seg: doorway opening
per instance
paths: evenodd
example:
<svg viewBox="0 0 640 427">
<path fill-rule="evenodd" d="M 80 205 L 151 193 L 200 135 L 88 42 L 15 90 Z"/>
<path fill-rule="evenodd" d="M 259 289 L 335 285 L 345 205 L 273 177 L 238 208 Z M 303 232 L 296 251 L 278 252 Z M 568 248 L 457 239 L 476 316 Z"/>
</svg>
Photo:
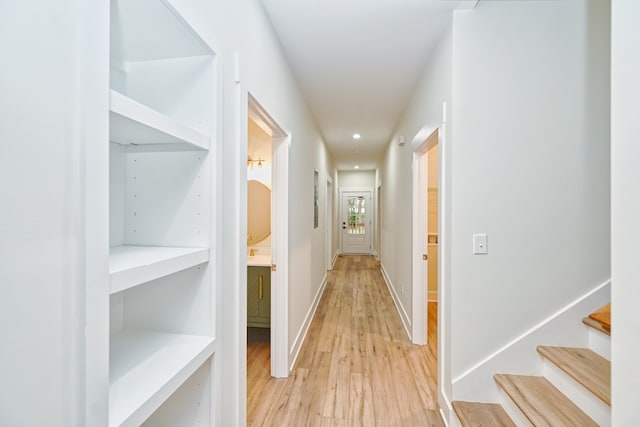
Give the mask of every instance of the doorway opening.
<svg viewBox="0 0 640 427">
<path fill-rule="evenodd" d="M 377 188 L 376 197 L 376 216 L 375 220 L 376 228 L 374 243 L 374 254 L 377 260 L 380 261 L 382 256 L 381 252 L 382 244 L 382 200 L 383 202 L 382 193 L 382 186 L 380 183 Z"/>
<path fill-rule="evenodd" d="M 248 352 L 248 356 L 255 354 L 258 347 L 264 347 L 261 353 L 270 353 L 271 309 L 272 220 L 271 216 L 272 194 L 272 167 L 273 163 L 271 135 L 249 117 L 247 127 L 248 142 L 247 171 L 247 247 L 248 251 L 247 262 L 247 337 L 248 347 L 256 347 Z"/>
<path fill-rule="evenodd" d="M 372 250 L 372 218 L 373 212 L 371 200 L 372 189 L 345 188 L 340 190 L 341 198 L 340 212 L 341 222 L 341 254 L 371 254 Z"/>
<path fill-rule="evenodd" d="M 248 97 L 247 138 L 247 226 L 246 247 L 247 291 L 246 295 L 247 357 L 250 364 L 257 357 L 256 348 L 262 349 L 260 355 L 271 362 L 262 364 L 272 377 L 288 377 L 288 187 L 288 160 L 289 136 L 254 98 L 250 93 Z"/>
<path fill-rule="evenodd" d="M 413 261 L 412 286 L 413 290 L 412 301 L 412 341 L 417 344 L 437 344 L 428 342 L 429 331 L 437 329 L 437 315 L 429 312 L 438 309 L 438 278 L 439 220 L 438 216 L 439 186 L 439 131 L 435 129 L 424 137 L 419 133 L 414 140 L 416 148 L 413 154 Z"/>
<path fill-rule="evenodd" d="M 333 240 L 332 236 L 333 224 L 333 186 L 331 178 L 327 177 L 325 197 L 326 201 L 325 205 L 326 209 L 325 216 L 325 270 L 332 270 L 333 258 Z"/>
</svg>

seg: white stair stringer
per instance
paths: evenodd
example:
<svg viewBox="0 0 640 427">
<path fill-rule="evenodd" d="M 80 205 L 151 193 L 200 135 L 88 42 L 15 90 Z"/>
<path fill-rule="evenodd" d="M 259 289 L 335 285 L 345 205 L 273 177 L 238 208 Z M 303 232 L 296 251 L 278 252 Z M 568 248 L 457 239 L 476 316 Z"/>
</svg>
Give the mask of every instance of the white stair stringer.
<svg viewBox="0 0 640 427">
<path fill-rule="evenodd" d="M 589 348 L 603 357 L 608 360 L 611 360 L 611 337 L 607 334 L 594 328 L 585 326 L 589 329 L 588 336 Z"/>
<path fill-rule="evenodd" d="M 543 365 L 544 376 L 556 387 L 597 423 L 602 427 L 611 427 L 611 407 L 604 402 L 576 381 L 569 375 L 548 359 L 541 357 Z"/>
<path fill-rule="evenodd" d="M 589 336 L 582 323 L 585 313 L 590 313 L 610 301 L 610 280 L 597 286 L 591 291 L 564 307 L 490 355 L 458 376 L 452 379 L 455 400 L 486 402 L 492 402 L 497 398 L 496 391 L 497 386 L 492 378 L 495 373 L 506 373 L 522 375 L 543 375 L 543 366 L 535 349 L 539 345 L 552 346 L 589 347 Z"/>
</svg>

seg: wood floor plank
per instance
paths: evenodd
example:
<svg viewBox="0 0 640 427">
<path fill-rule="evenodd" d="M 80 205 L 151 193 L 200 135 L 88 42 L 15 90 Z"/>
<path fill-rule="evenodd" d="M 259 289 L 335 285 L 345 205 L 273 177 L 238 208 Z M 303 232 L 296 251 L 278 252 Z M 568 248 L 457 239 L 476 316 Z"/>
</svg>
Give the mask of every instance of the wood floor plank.
<svg viewBox="0 0 640 427">
<path fill-rule="evenodd" d="M 324 406 L 324 401 L 327 395 L 326 391 L 328 384 L 329 373 L 331 362 L 331 353 L 323 353 L 315 355 L 313 367 L 310 371 L 311 375 L 316 377 L 316 379 L 311 388 L 304 391 L 311 396 L 308 407 L 302 409 L 296 418 L 302 422 L 295 425 L 316 426 L 322 425 L 322 414 Z"/>
<path fill-rule="evenodd" d="M 429 362 L 424 354 L 424 350 L 412 348 L 408 352 L 408 360 L 411 371 L 414 373 L 414 378 L 419 378 L 422 380 L 416 380 L 415 383 L 420 401 L 424 407 L 433 407 L 433 402 L 437 401 L 437 372 L 429 372 Z"/>
<path fill-rule="evenodd" d="M 364 362 L 366 355 L 365 351 L 366 345 L 365 345 L 364 320 L 364 316 L 353 316 L 351 321 L 352 321 L 350 357 L 351 369 L 351 373 L 364 373 Z"/>
<path fill-rule="evenodd" d="M 611 407 L 611 362 L 589 349 L 583 348 L 544 346 L 538 346 L 537 351 L 552 362 L 603 401 Z"/>
<path fill-rule="evenodd" d="M 364 372 L 362 375 L 362 405 L 361 416 L 360 420 L 362 421 L 363 426 L 369 426 L 376 425 L 375 419 L 375 410 L 374 406 L 376 402 L 373 398 L 372 382 L 370 378 L 370 373 Z"/>
<path fill-rule="evenodd" d="M 328 379 L 328 385 L 324 400 L 323 417 L 346 419 L 348 414 L 349 384 L 350 377 L 349 374 L 349 364 L 347 354 L 342 352 L 333 352 L 332 355 Z"/>
<path fill-rule="evenodd" d="M 495 374 L 494 378 L 497 383 L 509 396 L 532 424 L 536 427 L 574 426 L 579 427 L 597 427 L 598 425 L 544 377 L 501 374 Z"/>
<path fill-rule="evenodd" d="M 427 424 L 425 424 L 429 427 L 445 427 L 445 425 L 442 419 L 438 410 L 429 409 L 426 412 L 428 416 L 429 420 Z"/>
<path fill-rule="evenodd" d="M 252 405 L 248 407 L 247 413 L 248 425 L 251 426 L 266 426 L 273 425 L 266 420 L 272 419 L 274 410 L 277 407 L 270 405 L 264 405 L 264 401 L 273 402 L 279 402 L 282 393 L 287 384 L 287 380 L 277 379 L 272 379 L 275 381 L 268 381 L 262 389 L 260 389 L 258 397 L 252 399 Z M 253 389 L 249 390 L 249 394 L 254 393 Z"/>
<path fill-rule="evenodd" d="M 516 425 L 507 414 L 503 407 L 499 404 L 461 401 L 455 401 L 451 403 L 463 427 L 516 427 Z"/>
<path fill-rule="evenodd" d="M 298 411 L 301 405 L 301 401 L 304 394 L 305 385 L 309 372 L 307 369 L 301 368 L 297 368 L 292 372 L 293 380 L 288 394 L 288 398 L 281 412 L 276 417 L 283 426 L 293 425 L 299 411 Z"/>
<path fill-rule="evenodd" d="M 399 411 L 397 405 L 397 401 L 393 395 L 394 391 L 389 388 L 388 382 L 391 378 L 391 372 L 388 366 L 388 356 L 385 348 L 385 344 L 381 337 L 374 335 L 367 335 L 367 357 L 368 364 L 367 371 L 370 375 L 371 386 L 373 393 L 374 407 L 376 424 L 381 425 L 386 425 L 392 420 L 398 418 Z"/>
<path fill-rule="evenodd" d="M 437 304 L 429 303 L 428 346 L 414 346 L 407 337 L 381 273 L 379 264 L 372 256 L 342 256 L 337 259 L 334 270 L 328 272 L 326 286 L 293 370 L 288 379 L 274 379 L 269 376 L 269 345 L 248 342 L 247 355 L 247 423 L 253 426 L 443 426 L 438 410 L 437 395 Z"/>
</svg>

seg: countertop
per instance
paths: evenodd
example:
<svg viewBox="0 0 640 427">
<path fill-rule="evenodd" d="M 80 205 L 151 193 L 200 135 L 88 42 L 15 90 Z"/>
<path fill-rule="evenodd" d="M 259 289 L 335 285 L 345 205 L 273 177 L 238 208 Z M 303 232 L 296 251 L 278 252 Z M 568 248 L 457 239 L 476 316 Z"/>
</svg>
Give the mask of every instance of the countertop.
<svg viewBox="0 0 640 427">
<path fill-rule="evenodd" d="M 271 260 L 271 256 L 269 255 L 256 255 L 252 256 L 247 256 L 247 265 L 250 266 L 268 266 L 270 267 L 272 263 Z"/>
</svg>

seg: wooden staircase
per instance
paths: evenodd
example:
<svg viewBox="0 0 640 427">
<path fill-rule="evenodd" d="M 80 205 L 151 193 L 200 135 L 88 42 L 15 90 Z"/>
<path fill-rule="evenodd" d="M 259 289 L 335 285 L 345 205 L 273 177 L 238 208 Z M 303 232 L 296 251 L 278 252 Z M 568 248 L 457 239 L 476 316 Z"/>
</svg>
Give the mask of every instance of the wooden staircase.
<svg viewBox="0 0 640 427">
<path fill-rule="evenodd" d="M 566 375 L 571 380 L 558 380 L 564 384 L 557 387 L 545 376 L 527 376 L 498 373 L 493 376 L 498 385 L 515 405 L 517 416 L 523 415 L 532 426 L 567 426 L 584 427 L 606 425 L 610 422 L 611 390 L 611 364 L 609 360 L 590 348 L 583 348 L 548 346 L 538 346 L 537 350 L 544 360 Z M 452 405 L 463 427 L 502 426 L 517 426 L 502 405 L 495 403 L 487 403 L 455 401 Z M 610 312 L 611 304 L 610 303 L 583 319 L 583 323 L 596 331 L 610 336 L 611 327 Z M 558 388 L 562 388 L 582 402 L 582 408 Z M 587 405 L 592 397 L 596 401 L 595 405 Z M 585 406 L 596 406 L 595 410 Z M 600 420 L 595 421 L 593 415 Z"/>
</svg>

